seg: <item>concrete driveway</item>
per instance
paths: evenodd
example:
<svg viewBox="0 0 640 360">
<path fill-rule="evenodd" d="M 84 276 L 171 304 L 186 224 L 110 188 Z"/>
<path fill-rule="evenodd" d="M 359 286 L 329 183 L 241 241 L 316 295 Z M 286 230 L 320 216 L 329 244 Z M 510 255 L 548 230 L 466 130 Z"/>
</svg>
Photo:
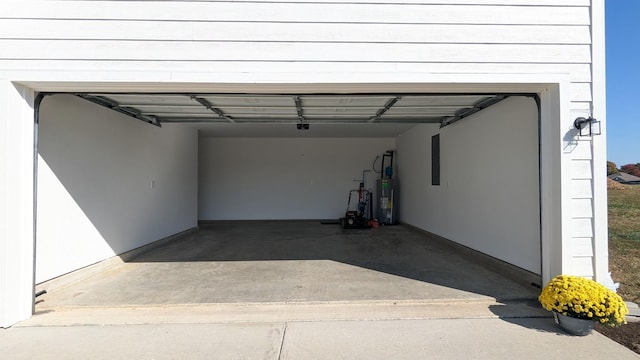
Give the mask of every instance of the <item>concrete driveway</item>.
<svg viewBox="0 0 640 360">
<path fill-rule="evenodd" d="M 535 299 L 539 290 L 516 276 L 509 276 L 482 258 L 400 225 L 381 229 L 345 232 L 337 227 L 310 222 L 258 222 L 247 224 L 221 222 L 203 225 L 200 230 L 153 249 L 126 263 L 91 275 L 78 282 L 49 288 L 49 293 L 39 298 L 34 317 L 0 333 L 0 353 L 12 358 L 79 359 L 93 358 L 176 359 L 510 359 L 597 359 L 608 357 L 619 359 L 639 359 L 636 354 L 597 333 L 584 337 L 573 337 L 562 332 Z"/>
<path fill-rule="evenodd" d="M 636 354 L 598 333 L 582 337 L 569 336 L 561 331 L 550 317 L 522 317 L 518 314 L 488 314 L 487 309 L 498 304 L 472 304 L 451 306 L 450 310 L 434 314 L 434 318 L 418 314 L 412 319 L 391 319 L 388 312 L 383 319 L 372 320 L 376 317 L 374 310 L 359 309 L 358 315 L 351 314 L 349 320 L 307 320 L 267 321 L 268 317 L 252 321 L 222 321 L 202 315 L 194 322 L 188 321 L 195 318 L 193 309 L 181 309 L 191 314 L 184 318 L 174 314 L 173 322 L 168 322 L 162 309 L 142 309 L 139 319 L 146 319 L 139 324 L 130 324 L 125 320 L 110 319 L 107 325 L 97 325 L 101 318 L 83 317 L 67 313 L 67 321 L 72 318 L 85 325 L 26 322 L 10 329 L 0 330 L 0 351 L 4 358 L 15 359 L 296 359 L 538 359 L 640 359 Z M 465 312 L 464 318 L 448 317 L 455 311 Z M 336 316 L 316 309 L 316 315 L 323 313 L 329 318 Z M 286 317 L 286 308 L 279 316 Z M 129 314 L 129 319 L 136 319 L 135 315 Z"/>
</svg>

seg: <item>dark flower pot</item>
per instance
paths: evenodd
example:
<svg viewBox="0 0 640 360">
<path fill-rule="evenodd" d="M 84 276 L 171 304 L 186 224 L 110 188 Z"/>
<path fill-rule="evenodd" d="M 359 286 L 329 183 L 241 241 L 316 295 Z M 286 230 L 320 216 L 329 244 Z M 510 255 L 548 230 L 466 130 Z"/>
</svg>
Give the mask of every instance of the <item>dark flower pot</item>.
<svg viewBox="0 0 640 360">
<path fill-rule="evenodd" d="M 591 333 L 595 325 L 595 321 L 591 320 L 574 318 L 569 316 L 564 315 L 560 313 L 554 312 L 554 317 L 558 325 L 565 331 L 570 334 L 579 336 L 583 336 L 587 335 Z"/>
</svg>

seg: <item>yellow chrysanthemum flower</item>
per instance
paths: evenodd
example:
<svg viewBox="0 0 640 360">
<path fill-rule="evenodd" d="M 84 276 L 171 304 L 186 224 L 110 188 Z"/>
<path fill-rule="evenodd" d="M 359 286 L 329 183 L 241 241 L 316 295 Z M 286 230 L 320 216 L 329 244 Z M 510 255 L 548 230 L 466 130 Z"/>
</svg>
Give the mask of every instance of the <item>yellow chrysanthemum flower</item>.
<svg viewBox="0 0 640 360">
<path fill-rule="evenodd" d="M 589 279 L 575 276 L 559 275 L 552 279 L 543 289 L 538 299 L 542 305 L 546 310 L 559 312 L 571 317 L 594 320 L 598 321 L 603 324 L 613 327 L 626 323 L 625 317 L 628 313 L 628 309 L 622 298 L 617 294 L 603 285 Z"/>
</svg>

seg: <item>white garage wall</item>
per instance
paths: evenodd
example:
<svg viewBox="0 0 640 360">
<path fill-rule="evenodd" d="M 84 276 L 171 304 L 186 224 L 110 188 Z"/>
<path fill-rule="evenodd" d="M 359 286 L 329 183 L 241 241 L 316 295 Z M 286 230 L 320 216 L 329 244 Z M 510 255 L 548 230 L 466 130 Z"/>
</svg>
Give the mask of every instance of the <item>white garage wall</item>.
<svg viewBox="0 0 640 360">
<path fill-rule="evenodd" d="M 337 219 L 345 214 L 349 190 L 358 188 L 358 182 L 353 180 L 362 178 L 362 170 L 370 169 L 376 156 L 394 148 L 394 138 L 355 139 L 349 138 L 201 138 L 199 156 L 199 220 L 299 219 Z M 367 187 L 374 188 L 375 174 L 368 173 Z"/>
<path fill-rule="evenodd" d="M 33 222 L 33 172 L 34 144 L 32 135 L 34 131 L 33 114 L 34 93 L 25 87 L 14 85 L 0 77 L 0 281 L 0 327 L 7 327 L 30 316 L 32 312 L 33 288 Z"/>
<path fill-rule="evenodd" d="M 540 237 L 538 151 L 537 135 L 538 129 L 536 105 L 532 99 L 522 98 L 510 98 L 498 104 L 450 126 L 440 129 L 438 125 L 421 125 L 401 135 L 397 141 L 399 176 L 403 194 L 412 194 L 401 198 L 402 221 L 490 255 L 540 275 Z M 441 186 L 431 186 L 431 136 L 440 133 Z"/>
<path fill-rule="evenodd" d="M 198 140 L 196 131 L 187 127 L 167 125 L 160 128 L 138 121 L 70 95 L 56 95 L 45 97 L 40 110 L 39 143 L 36 263 L 36 283 L 41 282 L 193 227 L 197 225 L 197 152 Z"/>
<path fill-rule="evenodd" d="M 445 82 L 460 83 L 460 78 L 452 79 L 452 74 L 486 75 L 500 83 L 528 74 L 567 76 L 569 111 L 560 114 L 564 133 L 572 130 L 570 124 L 576 117 L 592 115 L 602 121 L 606 133 L 604 71 L 604 0 L 413 0 L 397 2 L 387 0 L 187 1 L 109 1 L 21 0 L 0 2 L 0 49 L 0 76 L 27 84 L 38 90 L 77 90 L 75 85 L 90 82 L 120 91 L 123 83 L 190 84 L 181 91 L 192 92 L 194 84 L 218 84 L 318 84 Z M 575 214 L 570 210 L 563 212 L 563 226 L 570 227 L 561 237 L 563 241 L 579 244 L 579 252 L 568 246 L 563 252 L 565 271 L 577 275 L 603 277 L 607 272 L 606 196 L 605 177 L 592 175 L 605 164 L 605 136 L 563 144 L 563 151 L 571 155 L 573 164 L 563 169 L 563 177 L 569 177 L 574 202 L 563 201 L 563 210 L 591 203 L 592 212 Z"/>
</svg>

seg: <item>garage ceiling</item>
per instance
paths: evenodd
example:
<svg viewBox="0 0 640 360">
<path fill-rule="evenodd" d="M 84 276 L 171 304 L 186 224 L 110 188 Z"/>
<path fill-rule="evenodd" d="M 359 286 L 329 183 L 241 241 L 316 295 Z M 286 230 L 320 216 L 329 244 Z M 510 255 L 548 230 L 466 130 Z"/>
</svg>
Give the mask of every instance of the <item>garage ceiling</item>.
<svg viewBox="0 0 640 360">
<path fill-rule="evenodd" d="M 336 136 L 338 130 L 342 136 L 386 137 L 398 135 L 416 124 L 429 123 L 445 126 L 461 119 L 503 100 L 508 95 L 498 94 L 268 94 L 148 94 L 116 93 L 82 93 L 77 96 L 148 123 L 160 126 L 164 123 L 182 123 L 197 127 L 204 136 L 280 136 L 289 134 L 312 133 L 316 136 Z M 310 130 L 298 130 L 297 125 L 304 127 L 307 123 Z"/>
</svg>

